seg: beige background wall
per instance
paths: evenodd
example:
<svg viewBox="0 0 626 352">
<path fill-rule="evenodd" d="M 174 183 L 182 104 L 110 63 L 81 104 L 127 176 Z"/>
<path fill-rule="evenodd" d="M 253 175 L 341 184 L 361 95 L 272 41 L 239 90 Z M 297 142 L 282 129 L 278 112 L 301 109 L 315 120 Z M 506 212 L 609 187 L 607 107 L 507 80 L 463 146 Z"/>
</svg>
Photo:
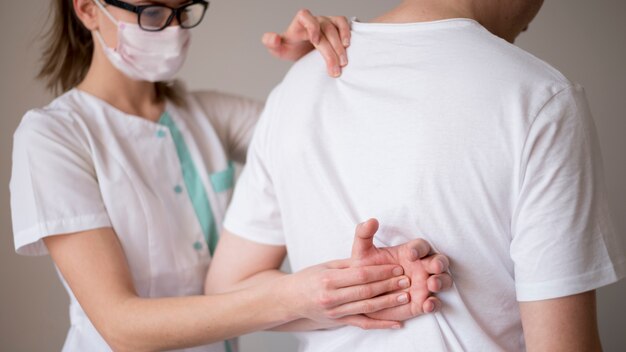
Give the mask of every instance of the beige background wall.
<svg viewBox="0 0 626 352">
<path fill-rule="evenodd" d="M 34 0 L 4 1 L 0 16 L 0 40 L 0 199 L 0 351 L 55 351 L 61 348 L 68 324 L 66 298 L 49 259 L 20 257 L 14 254 L 10 219 L 8 186 L 11 161 L 11 136 L 24 112 L 30 108 L 43 105 L 51 98 L 34 79 L 38 57 L 38 45 L 35 40 L 46 18 L 48 1 Z M 583 84 L 586 88 L 601 140 L 612 214 L 618 233 L 626 238 L 626 82 L 626 21 L 622 18 L 626 11 L 626 3 L 622 0 L 547 0 L 542 11 L 530 28 L 518 41 L 518 45 L 551 63 L 572 79 Z M 307 7 L 318 13 L 348 15 L 367 19 L 393 6 L 398 1 L 350 0 L 265 0 L 261 1 L 227 0 L 214 0 L 203 24 L 194 31 L 194 44 L 190 58 L 181 76 L 193 88 L 212 88 L 263 99 L 290 66 L 267 56 L 258 39 L 264 30 L 282 30 L 300 7 Z M 599 290 L 599 316 L 602 339 L 606 351 L 623 351 L 626 345 L 626 302 L 626 281 Z M 286 335 L 263 333 L 243 338 L 243 351 L 295 351 L 294 339 Z"/>
</svg>

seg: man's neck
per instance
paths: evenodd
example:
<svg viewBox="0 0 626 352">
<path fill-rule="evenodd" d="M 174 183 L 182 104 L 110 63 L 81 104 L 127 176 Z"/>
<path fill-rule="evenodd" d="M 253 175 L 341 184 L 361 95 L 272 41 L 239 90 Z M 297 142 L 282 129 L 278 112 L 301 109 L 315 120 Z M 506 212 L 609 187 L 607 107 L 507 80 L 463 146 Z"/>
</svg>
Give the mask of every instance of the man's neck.
<svg viewBox="0 0 626 352">
<path fill-rule="evenodd" d="M 471 6 L 469 1 L 424 0 L 404 0 L 401 4 L 387 13 L 372 20 L 370 22 L 381 23 L 404 23 L 421 22 L 441 20 L 453 18 L 470 18 L 475 19 Z"/>
</svg>

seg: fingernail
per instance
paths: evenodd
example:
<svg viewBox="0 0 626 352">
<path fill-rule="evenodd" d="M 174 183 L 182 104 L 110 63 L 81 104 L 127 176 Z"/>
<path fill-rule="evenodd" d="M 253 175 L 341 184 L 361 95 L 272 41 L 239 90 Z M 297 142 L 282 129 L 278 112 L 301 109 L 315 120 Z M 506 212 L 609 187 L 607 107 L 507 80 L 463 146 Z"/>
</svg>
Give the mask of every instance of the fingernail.
<svg viewBox="0 0 626 352">
<path fill-rule="evenodd" d="M 434 308 L 434 304 L 430 301 L 428 303 L 427 301 L 426 312 L 429 313 L 433 312 Z"/>
<path fill-rule="evenodd" d="M 414 261 L 418 259 L 419 259 L 419 253 L 417 249 L 413 249 L 411 250 L 412 260 Z"/>
<path fill-rule="evenodd" d="M 398 282 L 398 283 L 401 288 L 408 288 L 410 284 L 409 285 L 409 280 L 407 279 L 403 279 Z"/>
<path fill-rule="evenodd" d="M 344 37 L 343 42 L 344 47 L 348 47 L 350 45 L 350 41 L 349 38 L 345 38 Z"/>
<path fill-rule="evenodd" d="M 348 62 L 347 58 L 345 54 L 341 54 L 343 55 L 340 55 L 340 64 L 341 66 L 345 66 L 349 63 Z"/>
<path fill-rule="evenodd" d="M 401 267 L 395 267 L 392 272 L 394 276 L 399 276 L 403 274 L 403 268 Z"/>
<path fill-rule="evenodd" d="M 400 303 L 407 303 L 408 301 L 408 296 L 407 294 L 403 294 L 397 297 L 397 301 Z"/>
<path fill-rule="evenodd" d="M 441 279 L 437 278 L 436 279 L 436 289 L 439 290 L 441 289 L 443 284 Z"/>
<path fill-rule="evenodd" d="M 393 325 L 392 328 L 393 329 L 400 329 L 402 326 L 398 324 L 397 325 Z"/>
<path fill-rule="evenodd" d="M 334 68 L 333 66 L 332 73 L 333 77 L 339 77 L 341 74 L 341 68 L 340 70 L 339 66 L 335 66 Z"/>
<path fill-rule="evenodd" d="M 447 265 L 443 260 L 439 260 L 442 270 L 445 271 L 446 269 L 446 265 Z"/>
</svg>

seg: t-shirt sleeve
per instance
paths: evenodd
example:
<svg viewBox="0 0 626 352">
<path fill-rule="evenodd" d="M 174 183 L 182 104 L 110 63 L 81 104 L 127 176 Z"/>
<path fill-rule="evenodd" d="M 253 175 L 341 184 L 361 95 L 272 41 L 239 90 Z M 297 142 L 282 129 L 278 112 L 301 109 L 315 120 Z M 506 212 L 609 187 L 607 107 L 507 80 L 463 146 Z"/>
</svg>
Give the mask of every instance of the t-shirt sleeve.
<svg viewBox="0 0 626 352">
<path fill-rule="evenodd" d="M 550 99 L 539 112 L 528 133 L 521 160 L 520 188 L 515 212 L 512 219 L 512 240 L 510 251 L 514 264 L 517 297 L 519 301 L 533 301 L 567 296 L 595 289 L 623 278 L 626 272 L 624 252 L 611 223 L 604 181 L 603 168 L 598 139 L 583 89 L 577 85 L 562 90 Z"/>
<path fill-rule="evenodd" d="M 78 232 L 98 228 L 111 226 L 101 195 L 93 163 L 87 146 L 70 121 L 48 115 L 44 112 L 28 112 L 14 135 L 12 170 L 10 185 L 12 218 L 14 234 L 14 242 L 17 253 L 25 255 L 44 255 L 48 252 L 42 239 L 48 236 Z"/>
<path fill-rule="evenodd" d="M 278 91 L 277 87 L 268 98 L 266 107 L 262 114 L 253 137 L 247 158 L 247 162 L 237 183 L 231 203 L 224 222 L 224 227 L 232 233 L 252 241 L 272 245 L 284 245 L 285 241 L 279 204 L 275 190 L 271 156 L 269 152 L 271 137 L 271 121 L 275 117 Z"/>
<path fill-rule="evenodd" d="M 241 163 L 245 163 L 248 149 L 250 145 L 254 130 L 260 115 L 263 108 L 263 104 L 254 100 L 238 96 L 222 93 L 209 91 L 194 93 L 196 99 L 209 119 L 231 160 Z"/>
</svg>

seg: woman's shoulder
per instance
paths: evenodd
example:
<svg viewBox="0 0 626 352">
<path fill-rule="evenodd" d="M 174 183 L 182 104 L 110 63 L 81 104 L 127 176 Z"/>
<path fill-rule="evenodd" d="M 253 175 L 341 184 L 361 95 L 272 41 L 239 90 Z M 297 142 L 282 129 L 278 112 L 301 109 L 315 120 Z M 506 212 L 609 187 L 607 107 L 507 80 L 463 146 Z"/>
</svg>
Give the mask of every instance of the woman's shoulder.
<svg viewBox="0 0 626 352">
<path fill-rule="evenodd" d="M 32 142 L 33 137 L 39 139 L 44 138 L 50 141 L 57 141 L 67 143 L 74 141 L 78 143 L 81 132 L 85 132 L 81 120 L 86 115 L 83 108 L 77 101 L 79 98 L 76 91 L 69 91 L 56 98 L 46 106 L 29 110 L 24 115 L 14 134 L 14 140 L 24 139 L 28 142 Z"/>
<path fill-rule="evenodd" d="M 78 116 L 83 115 L 83 108 L 79 102 L 78 103 L 79 98 L 76 90 L 71 90 L 57 97 L 47 105 L 42 107 L 32 109 L 26 112 L 23 117 L 20 125 L 35 126 L 42 125 L 46 127 L 52 127 L 57 124 L 66 124 L 77 118 Z"/>
<path fill-rule="evenodd" d="M 198 105 L 204 112 L 211 114 L 220 114 L 244 108 L 259 111 L 263 108 L 263 103 L 257 100 L 251 98 L 236 94 L 229 93 L 217 90 L 206 89 L 204 90 L 195 90 L 187 93 L 187 99 Z"/>
</svg>

